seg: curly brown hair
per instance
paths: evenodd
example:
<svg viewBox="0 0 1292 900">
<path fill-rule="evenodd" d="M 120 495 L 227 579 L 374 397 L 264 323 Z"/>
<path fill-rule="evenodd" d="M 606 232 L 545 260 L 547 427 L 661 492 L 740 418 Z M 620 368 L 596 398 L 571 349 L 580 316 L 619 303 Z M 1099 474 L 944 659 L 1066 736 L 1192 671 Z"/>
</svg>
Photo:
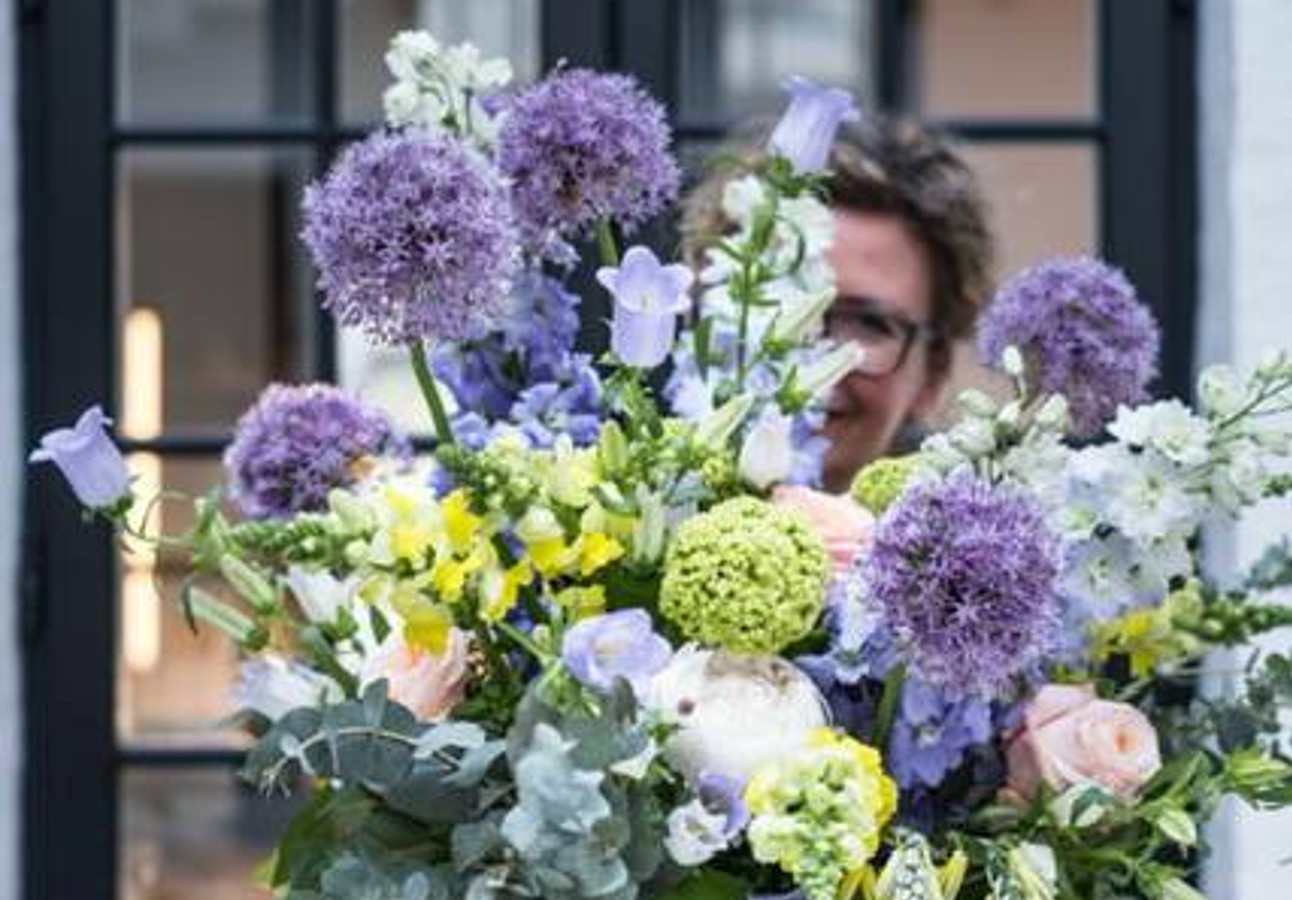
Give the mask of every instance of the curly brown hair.
<svg viewBox="0 0 1292 900">
<path fill-rule="evenodd" d="M 996 244 L 989 223 L 988 206 L 977 178 L 948 138 L 909 120 L 869 116 L 862 124 L 841 129 L 832 152 L 828 184 L 832 205 L 853 211 L 896 215 L 907 223 L 928 254 L 932 270 L 933 307 L 931 324 L 936 335 L 929 357 L 932 370 L 945 372 L 951 363 L 951 342 L 971 335 L 979 312 L 992 291 Z M 681 228 L 685 258 L 695 266 L 704 251 L 729 226 L 721 210 L 721 193 L 733 175 L 732 156 L 740 161 L 735 169 L 745 169 L 759 156 L 747 148 L 762 145 L 748 140 L 750 132 L 736 141 L 745 151 L 725 155 L 726 165 L 715 166 L 685 200 Z"/>
</svg>

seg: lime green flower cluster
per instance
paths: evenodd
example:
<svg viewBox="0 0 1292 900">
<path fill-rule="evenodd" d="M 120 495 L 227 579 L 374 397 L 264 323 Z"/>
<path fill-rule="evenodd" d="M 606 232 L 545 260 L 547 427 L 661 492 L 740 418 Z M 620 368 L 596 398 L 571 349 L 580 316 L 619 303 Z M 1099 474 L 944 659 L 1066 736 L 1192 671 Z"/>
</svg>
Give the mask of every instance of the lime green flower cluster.
<svg viewBox="0 0 1292 900">
<path fill-rule="evenodd" d="M 820 615 L 831 566 L 821 538 L 801 515 L 749 496 L 726 501 L 680 525 L 667 556 L 660 594 L 660 612 L 691 640 L 739 652 L 774 653 L 807 633 Z"/>
<path fill-rule="evenodd" d="M 834 900 L 846 880 L 853 881 L 878 851 L 883 829 L 897 808 L 897 787 L 883 771 L 880 754 L 876 750 L 829 728 L 813 729 L 805 747 L 794 754 L 765 765 L 753 774 L 744 795 L 752 817 L 747 834 L 754 857 L 760 862 L 778 865 L 792 876 L 809 900 Z"/>
<path fill-rule="evenodd" d="M 858 472 L 851 486 L 851 495 L 854 500 L 877 517 L 882 515 L 904 491 L 911 477 L 921 465 L 921 456 L 914 453 L 899 457 L 882 458 L 867 465 Z"/>
</svg>

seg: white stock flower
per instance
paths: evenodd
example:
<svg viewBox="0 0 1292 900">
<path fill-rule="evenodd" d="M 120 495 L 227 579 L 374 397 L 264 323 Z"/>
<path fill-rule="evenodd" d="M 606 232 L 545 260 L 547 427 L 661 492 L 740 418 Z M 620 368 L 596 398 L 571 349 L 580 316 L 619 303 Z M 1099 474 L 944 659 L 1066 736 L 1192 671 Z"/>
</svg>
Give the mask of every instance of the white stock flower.
<svg viewBox="0 0 1292 900">
<path fill-rule="evenodd" d="M 1108 429 L 1112 435 L 1125 443 L 1139 447 L 1153 447 L 1168 459 L 1182 466 L 1201 466 L 1209 460 L 1211 432 L 1207 422 L 1193 413 L 1190 409 L 1176 398 L 1134 408 L 1120 407 L 1113 422 Z"/>
<path fill-rule="evenodd" d="M 1219 364 L 1208 367 L 1201 375 L 1198 382 L 1198 392 L 1203 412 L 1213 418 L 1225 418 L 1239 411 L 1247 398 L 1247 387 L 1236 371 L 1229 365 Z"/>
<path fill-rule="evenodd" d="M 663 722 L 678 728 L 665 746 L 665 759 L 694 782 L 702 773 L 716 773 L 747 780 L 758 767 L 801 749 L 809 731 L 828 723 L 825 701 L 811 680 L 791 663 L 773 656 L 741 656 L 687 646 L 678 651 L 671 663 L 653 679 L 646 704 Z"/>
<path fill-rule="evenodd" d="M 242 661 L 238 680 L 233 691 L 233 699 L 240 709 L 257 713 L 271 720 L 278 720 L 293 709 L 315 705 L 323 701 L 337 701 L 343 697 L 339 687 L 326 677 L 293 661 L 289 661 L 275 655 L 267 654 Z"/>
<path fill-rule="evenodd" d="M 768 189 L 756 175 L 746 175 L 729 181 L 723 190 L 722 205 L 723 212 L 735 223 L 743 226 L 752 222 L 755 211 L 766 199 Z"/>
<path fill-rule="evenodd" d="M 440 51 L 439 43 L 429 32 L 416 30 L 406 30 L 395 35 L 385 56 L 386 65 L 392 76 L 398 81 L 415 81 L 428 76 Z"/>
</svg>

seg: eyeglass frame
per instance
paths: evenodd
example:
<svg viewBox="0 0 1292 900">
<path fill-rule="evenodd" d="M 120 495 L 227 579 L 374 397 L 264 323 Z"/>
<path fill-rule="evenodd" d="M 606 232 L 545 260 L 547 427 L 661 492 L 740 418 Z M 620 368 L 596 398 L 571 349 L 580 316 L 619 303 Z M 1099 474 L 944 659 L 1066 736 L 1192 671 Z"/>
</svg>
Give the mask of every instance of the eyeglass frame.
<svg viewBox="0 0 1292 900">
<path fill-rule="evenodd" d="M 830 319 L 835 316 L 840 305 L 852 304 L 866 307 L 852 316 L 862 313 L 879 316 L 897 326 L 901 331 L 903 339 L 902 347 L 892 366 L 883 372 L 867 372 L 859 365 L 855 371 L 864 377 L 882 378 L 892 374 L 903 367 L 913 345 L 917 342 L 932 343 L 941 339 L 943 333 L 932 325 L 913 321 L 902 314 L 886 310 L 881 302 L 871 296 L 856 294 L 839 294 L 824 315 L 822 325 L 825 336 L 830 337 Z"/>
</svg>

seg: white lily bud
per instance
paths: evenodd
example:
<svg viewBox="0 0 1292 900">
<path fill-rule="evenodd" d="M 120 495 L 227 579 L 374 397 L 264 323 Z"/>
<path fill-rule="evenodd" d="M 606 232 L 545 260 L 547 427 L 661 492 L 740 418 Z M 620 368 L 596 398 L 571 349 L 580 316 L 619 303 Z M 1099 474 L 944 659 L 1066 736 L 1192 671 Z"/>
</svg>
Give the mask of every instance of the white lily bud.
<svg viewBox="0 0 1292 900">
<path fill-rule="evenodd" d="M 723 447 L 730 437 L 744 421 L 754 406 L 755 398 L 750 394 L 745 393 L 733 398 L 701 420 L 695 432 L 696 440 L 703 445 L 715 448 Z"/>
<path fill-rule="evenodd" d="M 836 297 L 836 291 L 831 287 L 808 296 L 775 320 L 771 330 L 771 335 L 773 339 L 798 342 L 811 335 L 819 328 L 822 318 Z"/>
<path fill-rule="evenodd" d="M 760 490 L 765 490 L 774 484 L 783 481 L 789 476 L 793 463 L 792 418 L 780 413 L 773 407 L 763 413 L 746 435 L 739 457 L 738 466 L 740 474 L 744 480 Z"/>
<path fill-rule="evenodd" d="M 956 399 L 957 403 L 967 414 L 980 418 L 991 418 L 997 413 L 998 405 L 991 397 L 981 390 L 970 388 L 961 392 Z"/>
<path fill-rule="evenodd" d="M 846 342 L 838 345 L 804 370 L 799 377 L 799 387 L 811 397 L 822 395 L 859 366 L 865 357 L 866 350 L 854 342 Z"/>
</svg>

